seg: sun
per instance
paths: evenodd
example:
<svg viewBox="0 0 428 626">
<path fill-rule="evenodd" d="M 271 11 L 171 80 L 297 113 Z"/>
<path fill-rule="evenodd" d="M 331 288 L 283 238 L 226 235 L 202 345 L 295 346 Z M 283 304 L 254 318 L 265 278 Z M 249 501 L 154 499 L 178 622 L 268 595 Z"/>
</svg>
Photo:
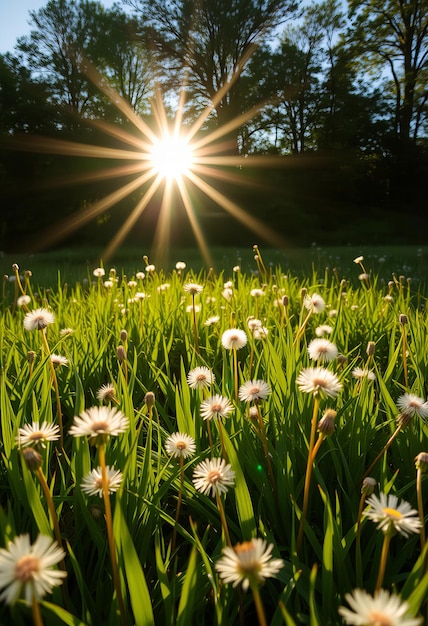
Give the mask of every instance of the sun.
<svg viewBox="0 0 428 626">
<path fill-rule="evenodd" d="M 163 136 L 154 142 L 151 151 L 151 162 L 155 172 L 167 181 L 177 181 L 188 173 L 194 161 L 193 149 L 190 143 L 185 137 L 178 135 L 172 135 L 168 133 Z"/>
<path fill-rule="evenodd" d="M 185 87 L 181 91 L 174 119 L 169 119 L 161 96 L 157 93 L 152 102 L 153 123 L 149 124 L 136 114 L 128 102 L 123 98 L 106 82 L 93 65 L 87 62 L 86 71 L 88 78 L 111 100 L 133 127 L 133 132 L 101 120 L 91 119 L 89 124 L 121 143 L 122 147 L 113 148 L 50 138 L 31 136 L 29 140 L 14 138 L 14 149 L 62 155 L 110 160 L 113 164 L 100 170 L 59 180 L 56 184 L 72 184 L 126 177 L 126 182 L 78 212 L 54 224 L 44 233 L 40 233 L 36 250 L 43 249 L 58 242 L 87 223 L 94 220 L 132 194 L 141 194 L 134 207 L 124 220 L 105 250 L 102 259 L 107 260 L 122 243 L 149 205 L 158 205 L 158 215 L 153 242 L 154 248 L 160 259 L 168 252 L 171 231 L 174 227 L 177 201 L 183 206 L 197 245 L 208 267 L 212 267 L 212 260 L 200 222 L 200 216 L 191 191 L 195 188 L 236 220 L 276 247 L 281 247 L 284 242 L 282 236 L 259 219 L 247 212 L 218 189 L 215 181 L 242 184 L 239 170 L 245 167 L 269 167 L 277 162 L 276 157 L 232 154 L 222 154 L 224 137 L 258 113 L 258 106 L 244 113 L 217 129 L 206 132 L 203 126 L 223 93 L 218 93 L 211 106 L 206 108 L 193 123 L 185 124 L 184 117 Z"/>
</svg>

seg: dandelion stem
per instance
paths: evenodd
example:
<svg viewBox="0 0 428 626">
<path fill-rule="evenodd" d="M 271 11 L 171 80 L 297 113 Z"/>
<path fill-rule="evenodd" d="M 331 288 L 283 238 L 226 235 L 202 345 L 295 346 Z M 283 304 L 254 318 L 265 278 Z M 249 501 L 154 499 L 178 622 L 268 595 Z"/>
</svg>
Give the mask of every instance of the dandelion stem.
<svg viewBox="0 0 428 626">
<path fill-rule="evenodd" d="M 361 587 L 362 581 L 362 571 L 361 548 L 361 523 L 362 515 L 366 498 L 366 494 L 362 493 L 359 504 L 357 519 L 356 547 L 356 577 L 357 585 Z"/>
<path fill-rule="evenodd" d="M 379 453 L 366 471 L 364 475 L 362 481 L 369 476 L 376 465 L 389 448 L 399 433 L 402 428 L 402 424 L 400 423 L 383 448 Z"/>
<path fill-rule="evenodd" d="M 40 466 L 35 472 L 39 481 L 41 485 L 45 496 L 54 530 L 56 540 L 59 546 L 62 547 L 62 540 L 60 531 L 59 524 L 55 508 L 49 488 L 45 476 Z"/>
<path fill-rule="evenodd" d="M 309 493 L 313 463 L 313 455 L 317 425 L 318 412 L 320 400 L 318 395 L 315 395 L 314 400 L 313 414 L 312 418 L 309 445 L 307 465 L 304 488 L 304 494 L 301 518 L 296 546 L 296 552 L 299 553 L 301 546 L 306 518 L 309 499 Z"/>
<path fill-rule="evenodd" d="M 172 544 L 171 552 L 173 553 L 175 549 L 177 532 L 177 528 L 176 528 L 179 519 L 182 500 L 182 492 L 184 480 L 184 457 L 180 456 L 179 462 L 180 466 L 180 482 L 177 503 L 175 520 L 175 524 L 173 532 L 172 540 Z"/>
<path fill-rule="evenodd" d="M 255 584 L 251 586 L 251 587 L 256 608 L 259 624 L 259 626 L 267 626 L 267 623 L 265 613 L 258 586 Z"/>
<path fill-rule="evenodd" d="M 199 346 L 198 335 L 196 317 L 195 299 L 195 295 L 193 293 L 192 295 L 192 306 L 193 324 L 194 336 L 195 350 L 199 355 Z"/>
<path fill-rule="evenodd" d="M 261 414 L 258 404 L 256 405 L 257 411 L 258 422 L 259 424 L 260 436 L 264 450 L 265 457 L 267 465 L 268 471 L 269 476 L 273 491 L 276 493 L 276 486 L 274 476 L 270 459 L 269 451 L 267 442 L 266 431 L 264 424 L 263 418 Z"/>
<path fill-rule="evenodd" d="M 384 578 L 385 571 L 389 548 L 389 546 L 392 535 L 389 531 L 384 536 L 384 538 L 378 575 L 376 584 L 375 593 L 379 591 L 382 586 Z"/>
<path fill-rule="evenodd" d="M 233 355 L 234 375 L 234 386 L 235 396 L 235 400 L 237 403 L 239 398 L 238 393 L 238 372 L 237 353 L 237 349 L 233 347 Z"/>
<path fill-rule="evenodd" d="M 222 525 L 223 530 L 225 535 L 226 542 L 228 546 L 232 547 L 232 543 L 231 542 L 227 523 L 224 510 L 223 504 L 221 498 L 221 497 L 217 491 L 216 493 L 216 499 Z"/>
<path fill-rule="evenodd" d="M 407 341 L 405 325 L 403 323 L 402 328 L 402 346 L 403 360 L 403 364 L 404 380 L 405 386 L 407 389 L 409 385 L 408 380 L 407 354 Z"/>
<path fill-rule="evenodd" d="M 417 471 L 416 481 L 417 499 L 419 516 L 421 523 L 420 535 L 421 549 L 423 552 L 425 545 L 426 539 L 425 530 L 424 513 L 422 493 L 422 472 L 420 468 L 418 468 Z"/>
<path fill-rule="evenodd" d="M 51 373 L 53 386 L 54 386 L 57 407 L 58 423 L 60 431 L 60 448 L 63 449 L 64 445 L 63 423 L 62 414 L 61 404 L 59 392 L 58 382 L 56 374 L 55 367 L 50 357 L 51 352 L 47 340 L 46 333 L 46 329 L 42 329 L 41 334 L 46 353 L 48 357 Z"/>
<path fill-rule="evenodd" d="M 296 345 L 304 333 L 307 324 L 311 316 L 312 312 L 313 311 L 309 311 L 306 317 L 298 330 L 298 331 L 294 340 L 293 345 L 293 346 L 297 346 Z"/>
<path fill-rule="evenodd" d="M 33 590 L 32 607 L 32 611 L 34 626 L 43 626 L 43 623 L 41 615 L 39 603 L 38 603 Z"/>
<path fill-rule="evenodd" d="M 115 544 L 113 530 L 112 516 L 108 484 L 105 454 L 105 444 L 101 443 L 98 447 L 98 452 L 102 475 L 102 487 L 105 510 L 105 516 L 108 539 L 114 586 L 115 588 L 121 616 L 122 625 L 126 626 L 125 609 L 120 584 L 116 555 Z"/>
</svg>

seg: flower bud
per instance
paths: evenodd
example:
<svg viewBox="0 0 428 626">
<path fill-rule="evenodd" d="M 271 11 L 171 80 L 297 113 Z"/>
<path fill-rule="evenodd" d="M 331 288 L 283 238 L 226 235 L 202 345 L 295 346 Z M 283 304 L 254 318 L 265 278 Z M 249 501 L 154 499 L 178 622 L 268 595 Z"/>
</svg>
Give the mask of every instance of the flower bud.
<svg viewBox="0 0 428 626">
<path fill-rule="evenodd" d="M 428 471 L 428 453 L 426 452 L 421 452 L 415 457 L 415 461 L 416 469 L 420 471 L 422 473 L 427 473 Z"/>
<path fill-rule="evenodd" d="M 377 485 L 377 481 L 374 478 L 370 477 L 366 477 L 363 481 L 361 489 L 361 493 L 367 496 L 369 496 L 373 494 Z"/>
<path fill-rule="evenodd" d="M 325 437 L 329 437 L 334 433 L 335 427 L 335 420 L 337 413 L 334 409 L 327 409 L 322 417 L 318 423 L 318 431 Z"/>
<path fill-rule="evenodd" d="M 155 395 L 154 393 L 149 391 L 145 394 L 144 401 L 147 407 L 150 408 L 154 406 L 155 402 Z"/>
<path fill-rule="evenodd" d="M 41 467 L 43 462 L 43 458 L 41 454 L 31 447 L 27 447 L 22 450 L 22 454 L 25 462 L 27 466 L 30 471 L 35 472 Z"/>
</svg>

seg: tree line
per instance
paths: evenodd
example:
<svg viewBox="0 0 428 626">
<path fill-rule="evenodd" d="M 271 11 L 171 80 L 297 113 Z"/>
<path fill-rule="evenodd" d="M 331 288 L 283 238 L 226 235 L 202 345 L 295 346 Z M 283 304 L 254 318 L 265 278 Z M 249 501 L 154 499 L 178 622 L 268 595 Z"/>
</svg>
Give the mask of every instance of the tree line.
<svg viewBox="0 0 428 626">
<path fill-rule="evenodd" d="M 78 211 L 115 187 L 116 180 L 96 181 L 96 176 L 65 191 L 60 182 L 68 176 L 82 181 L 82 175 L 103 167 L 102 159 L 81 158 L 22 149 L 22 137 L 40 136 L 108 147 L 120 146 L 119 129 L 137 133 L 130 120 L 129 110 L 155 129 L 160 94 L 170 120 L 180 105 L 183 126 L 201 120 L 200 134 L 222 129 L 216 149 L 221 154 L 277 156 L 268 161 L 272 166 L 241 177 L 259 181 L 261 192 L 225 189 L 248 209 L 284 230 L 299 243 L 332 236 L 333 224 L 340 224 L 334 243 L 341 243 L 348 230 L 355 233 L 355 211 L 367 210 L 366 230 L 361 225 L 360 237 L 379 237 L 378 229 L 389 214 L 386 232 L 399 239 L 406 235 L 401 225 L 392 226 L 404 211 L 425 228 L 425 211 L 421 209 L 426 198 L 428 109 L 428 0 L 349 0 L 346 6 L 337 0 L 303 3 L 296 0 L 125 0 L 109 9 L 93 0 L 49 0 L 41 10 L 30 13 L 31 34 L 18 40 L 14 50 L 0 57 L 0 176 L 3 213 L 0 235 L 2 248 L 52 221 L 58 210 L 64 215 Z M 107 212 L 97 220 L 101 238 L 116 228 L 119 218 Z M 131 197 L 122 206 L 125 213 L 135 199 Z"/>
</svg>

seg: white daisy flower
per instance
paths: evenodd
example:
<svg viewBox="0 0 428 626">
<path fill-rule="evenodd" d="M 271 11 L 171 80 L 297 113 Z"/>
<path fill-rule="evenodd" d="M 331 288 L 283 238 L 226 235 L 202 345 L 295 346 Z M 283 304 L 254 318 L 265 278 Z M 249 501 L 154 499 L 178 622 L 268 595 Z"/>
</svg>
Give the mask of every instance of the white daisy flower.
<svg viewBox="0 0 428 626">
<path fill-rule="evenodd" d="M 207 319 L 204 323 L 205 326 L 212 326 L 216 324 L 220 321 L 220 317 L 216 315 L 208 318 Z"/>
<path fill-rule="evenodd" d="M 101 402 L 108 402 L 110 401 L 117 402 L 117 399 L 114 385 L 112 383 L 108 383 L 101 386 L 98 390 L 96 394 L 97 399 Z"/>
<path fill-rule="evenodd" d="M 233 411 L 233 406 L 230 401 L 226 398 L 216 393 L 215 395 L 203 401 L 200 406 L 200 412 L 202 419 L 207 420 L 225 418 Z"/>
<path fill-rule="evenodd" d="M 233 588 L 241 583 L 244 590 L 247 590 L 250 585 L 259 585 L 263 583 L 266 578 L 273 577 L 284 567 L 284 560 L 271 557 L 273 544 L 267 545 L 266 541 L 260 538 L 256 538 L 249 541 L 237 544 L 233 548 L 229 546 L 224 547 L 222 551 L 222 557 L 216 562 L 215 567 L 224 583 L 232 583 Z"/>
<path fill-rule="evenodd" d="M 303 369 L 297 377 L 296 382 L 300 390 L 304 393 L 310 393 L 314 395 L 336 397 L 342 388 L 342 385 L 335 374 L 324 368 L 320 367 L 316 368 L 309 368 Z"/>
<path fill-rule="evenodd" d="M 94 406 L 84 411 L 78 416 L 74 416 L 74 423 L 68 432 L 72 435 L 78 437 L 87 436 L 96 443 L 100 440 L 103 441 L 110 436 L 116 436 L 126 431 L 129 425 L 129 419 L 119 410 L 105 406 Z"/>
<path fill-rule="evenodd" d="M 267 338 L 269 332 L 268 328 L 261 326 L 259 327 L 254 329 L 253 334 L 254 339 L 258 340 L 262 340 Z"/>
<path fill-rule="evenodd" d="M 213 372 L 209 368 L 204 366 L 200 366 L 193 369 L 188 372 L 187 377 L 187 382 L 189 386 L 194 389 L 209 387 L 215 382 L 215 376 Z"/>
<path fill-rule="evenodd" d="M 224 348 L 228 350 L 234 349 L 238 350 L 242 348 L 246 345 L 247 341 L 247 336 L 244 330 L 233 328 L 227 330 L 223 333 L 221 341 Z"/>
<path fill-rule="evenodd" d="M 266 399 L 271 392 L 270 386 L 263 380 L 259 379 L 260 380 L 251 380 L 246 382 L 240 387 L 239 392 L 239 400 L 246 402 L 258 402 Z"/>
<path fill-rule="evenodd" d="M 193 296 L 202 293 L 203 289 L 203 286 L 195 283 L 187 283 L 183 285 L 183 290 Z"/>
<path fill-rule="evenodd" d="M 63 336 L 68 336 L 74 334 L 75 330 L 72 328 L 67 327 L 60 330 L 60 336 L 65 337 Z"/>
<path fill-rule="evenodd" d="M 47 441 L 55 441 L 59 439 L 59 425 L 45 422 L 44 420 L 40 426 L 39 421 L 36 421 L 31 424 L 28 424 L 20 428 L 18 436 L 16 437 L 16 441 L 19 447 L 34 446 L 40 446 L 45 449 Z"/>
<path fill-rule="evenodd" d="M 315 333 L 317 337 L 323 337 L 323 336 L 331 334 L 333 332 L 333 328 L 331 326 L 324 324 L 326 325 L 322 325 L 318 326 L 315 330 Z"/>
<path fill-rule="evenodd" d="M 224 288 L 221 293 L 222 293 L 222 296 L 228 301 L 230 301 L 232 298 L 233 294 L 233 290 L 230 288 Z"/>
<path fill-rule="evenodd" d="M 39 535 L 33 545 L 30 544 L 29 534 L 16 536 L 13 541 L 9 542 L 7 548 L 0 548 L 0 587 L 3 591 L 0 596 L 0 600 L 4 600 L 8 604 L 14 604 L 22 594 L 29 605 L 33 600 L 40 601 L 46 594 L 51 592 L 52 588 L 62 584 L 62 579 L 67 575 L 65 571 L 54 569 L 53 566 L 59 563 L 65 556 L 64 551 L 49 536 Z"/>
<path fill-rule="evenodd" d="M 136 276 L 137 280 L 142 280 L 146 277 L 145 276 L 144 272 L 142 272 L 140 271 L 136 273 Z"/>
<path fill-rule="evenodd" d="M 199 313 L 201 310 L 201 305 L 199 304 L 194 304 L 192 305 L 188 305 L 186 308 L 186 312 L 188 313 L 192 313 L 194 312 Z"/>
<path fill-rule="evenodd" d="M 154 264 L 147 264 L 145 268 L 146 273 L 150 274 L 151 273 L 155 272 L 156 267 L 155 266 Z"/>
<path fill-rule="evenodd" d="M 405 393 L 399 397 L 397 401 L 397 405 L 401 412 L 412 417 L 417 416 L 423 418 L 428 417 L 428 402 L 417 396 L 409 393 Z"/>
<path fill-rule="evenodd" d="M 175 266 L 178 271 L 181 271 L 185 269 L 186 267 L 186 263 L 182 261 L 178 261 Z"/>
<path fill-rule="evenodd" d="M 229 487 L 233 486 L 235 477 L 235 473 L 223 458 L 213 458 L 215 459 L 205 460 L 196 466 L 193 476 L 193 481 L 195 488 L 203 494 L 210 495 L 210 491 L 213 497 L 217 494 L 227 493 Z"/>
<path fill-rule="evenodd" d="M 375 380 L 376 379 L 376 375 L 375 374 L 372 370 L 364 369 L 357 367 L 353 369 L 351 373 L 353 377 L 362 380 L 360 379 L 366 378 L 371 381 Z"/>
<path fill-rule="evenodd" d="M 98 495 L 100 498 L 103 497 L 102 474 L 102 468 L 98 467 L 85 475 L 80 486 L 83 492 L 84 492 L 88 495 Z M 111 494 L 119 490 L 123 478 L 123 475 L 120 470 L 115 470 L 114 467 L 106 466 L 106 477 L 108 489 L 108 493 Z"/>
<path fill-rule="evenodd" d="M 193 456 L 196 450 L 196 445 L 194 439 L 190 436 L 184 433 L 176 432 L 167 437 L 165 444 L 165 449 L 168 455 L 176 458 L 180 457 L 184 459 Z"/>
<path fill-rule="evenodd" d="M 325 301 L 319 294 L 315 293 L 311 295 L 306 294 L 304 298 L 303 303 L 304 307 L 309 311 L 313 313 L 319 313 L 323 311 L 325 307 Z"/>
<path fill-rule="evenodd" d="M 311 341 L 308 346 L 308 352 L 310 359 L 317 361 L 323 361 L 327 362 L 336 359 L 338 355 L 338 350 L 335 344 L 334 344 L 327 339 L 322 338 L 318 338 Z"/>
<path fill-rule="evenodd" d="M 380 493 L 379 497 L 374 494 L 367 500 L 368 505 L 363 514 L 377 524 L 377 528 L 384 533 L 398 532 L 407 538 L 412 533 L 419 533 L 421 529 L 421 523 L 419 517 L 418 511 L 412 508 L 408 502 L 403 501 L 398 505 L 398 499 L 395 495 L 391 494 Z"/>
<path fill-rule="evenodd" d="M 60 367 L 62 366 L 67 367 L 69 362 L 67 358 L 61 355 L 56 354 L 52 353 L 50 356 L 50 358 L 52 362 L 55 367 Z"/>
<path fill-rule="evenodd" d="M 338 610 L 340 615 L 343 617 L 344 623 L 355 626 L 420 626 L 423 622 L 422 618 L 414 618 L 408 615 L 409 607 L 407 602 L 401 600 L 399 596 L 391 594 L 386 590 L 381 589 L 376 593 L 374 597 L 369 594 L 363 589 L 356 589 L 350 594 L 346 594 L 345 598 L 352 610 L 342 606 Z"/>
<path fill-rule="evenodd" d="M 266 294 L 265 293 L 262 289 L 258 288 L 255 288 L 250 291 L 250 295 L 253 297 L 257 298 L 262 297 Z"/>
<path fill-rule="evenodd" d="M 31 297 L 28 295 L 20 295 L 22 296 L 18 297 L 16 302 L 17 306 L 21 307 L 26 306 L 31 302 Z"/>
<path fill-rule="evenodd" d="M 53 313 L 44 308 L 39 308 L 34 310 L 27 313 L 24 318 L 24 328 L 29 331 L 36 330 L 42 330 L 55 321 L 55 317 Z"/>
<path fill-rule="evenodd" d="M 247 319 L 247 325 L 249 329 L 249 330 L 253 331 L 262 326 L 262 324 L 261 320 L 258 319 L 253 316 L 249 316 Z"/>
<path fill-rule="evenodd" d="M 360 264 L 364 259 L 364 257 L 360 255 L 360 256 L 357 257 L 352 261 L 356 264 Z"/>
<path fill-rule="evenodd" d="M 98 267 L 93 270 L 93 275 L 96 277 L 101 278 L 101 277 L 105 276 L 105 272 L 104 268 Z"/>
</svg>

